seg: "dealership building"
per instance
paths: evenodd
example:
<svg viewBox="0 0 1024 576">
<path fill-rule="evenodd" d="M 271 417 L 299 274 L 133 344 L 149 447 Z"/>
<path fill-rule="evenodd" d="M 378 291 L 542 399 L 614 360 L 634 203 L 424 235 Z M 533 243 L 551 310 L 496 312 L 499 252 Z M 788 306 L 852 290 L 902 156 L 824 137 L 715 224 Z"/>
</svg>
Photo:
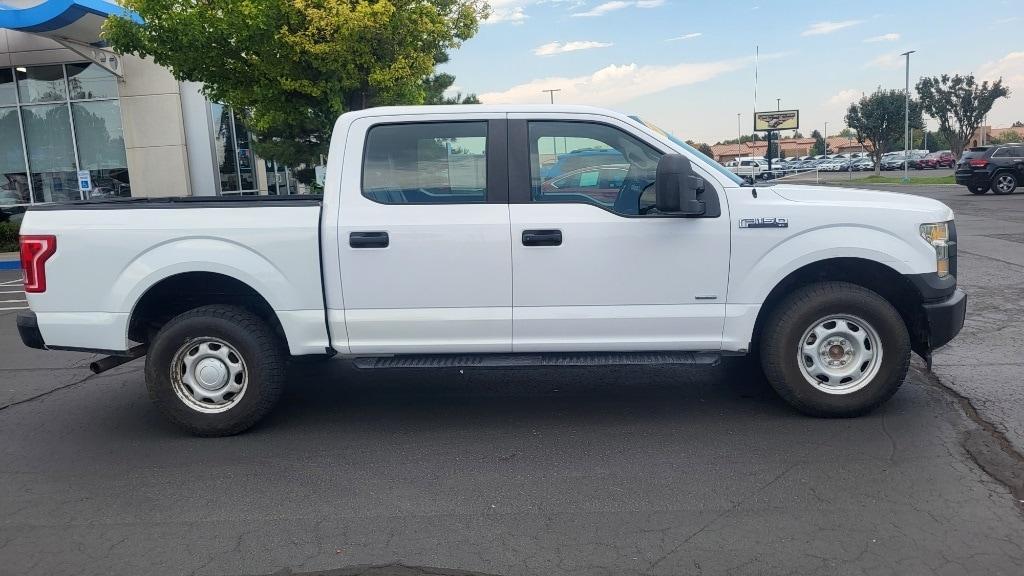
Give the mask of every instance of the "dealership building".
<svg viewBox="0 0 1024 576">
<path fill-rule="evenodd" d="M 287 167 L 256 157 L 251 150 L 251 136 L 228 107 L 207 100 L 196 83 L 177 81 L 167 69 L 135 56 L 116 54 L 105 48 L 100 34 L 103 21 L 112 14 L 137 18 L 116 4 L 101 0 L 0 0 L 0 205 L 42 203 L 111 196 L 154 197 L 191 195 L 278 194 L 303 193 L 306 187 L 296 182 Z"/>
</svg>

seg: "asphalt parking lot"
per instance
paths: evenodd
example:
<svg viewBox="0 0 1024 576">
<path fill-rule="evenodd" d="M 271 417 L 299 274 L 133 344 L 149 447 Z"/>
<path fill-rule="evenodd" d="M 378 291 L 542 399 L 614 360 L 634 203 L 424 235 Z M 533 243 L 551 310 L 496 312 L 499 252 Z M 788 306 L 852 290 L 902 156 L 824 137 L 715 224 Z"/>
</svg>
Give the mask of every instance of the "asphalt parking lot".
<svg viewBox="0 0 1024 576">
<path fill-rule="evenodd" d="M 233 438 L 195 439 L 166 423 L 147 400 L 140 360 L 92 377 L 86 367 L 92 355 L 25 350 L 16 336 L 13 310 L 0 310 L 0 566 L 0 574 L 260 574 L 287 573 L 392 574 L 594 575 L 607 574 L 1020 574 L 1024 561 L 1024 327 L 1024 195 L 974 197 L 961 187 L 897 188 L 940 199 L 954 208 L 960 237 L 960 283 L 970 294 L 967 324 L 958 339 L 937 354 L 932 374 L 918 360 L 895 398 L 870 416 L 844 421 L 798 416 L 776 397 L 754 368 L 740 358 L 712 368 L 628 367 L 623 368 L 412 371 L 359 371 L 341 363 L 292 365 L 284 401 L 275 413 L 251 432 Z M 17 278 L 0 271 L 0 284 Z"/>
</svg>

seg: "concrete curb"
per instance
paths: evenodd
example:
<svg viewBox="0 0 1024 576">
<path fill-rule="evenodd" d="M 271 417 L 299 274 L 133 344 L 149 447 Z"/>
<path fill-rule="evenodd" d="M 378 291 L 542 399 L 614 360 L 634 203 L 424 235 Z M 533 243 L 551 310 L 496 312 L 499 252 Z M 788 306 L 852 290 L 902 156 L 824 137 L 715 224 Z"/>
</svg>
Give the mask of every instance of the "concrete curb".
<svg viewBox="0 0 1024 576">
<path fill-rule="evenodd" d="M 0 254 L 0 270 L 20 269 L 20 255 L 15 252 L 4 252 Z"/>
</svg>

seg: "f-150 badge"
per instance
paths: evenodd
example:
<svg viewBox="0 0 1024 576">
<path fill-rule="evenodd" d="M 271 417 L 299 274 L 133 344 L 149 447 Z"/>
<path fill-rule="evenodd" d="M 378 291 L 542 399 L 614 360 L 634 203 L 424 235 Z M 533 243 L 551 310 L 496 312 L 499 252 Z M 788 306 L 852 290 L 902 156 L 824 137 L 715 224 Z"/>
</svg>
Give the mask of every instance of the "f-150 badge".
<svg viewBox="0 0 1024 576">
<path fill-rule="evenodd" d="M 739 228 L 788 228 L 788 218 L 766 217 L 760 217 L 758 218 L 747 218 L 739 220 Z"/>
</svg>

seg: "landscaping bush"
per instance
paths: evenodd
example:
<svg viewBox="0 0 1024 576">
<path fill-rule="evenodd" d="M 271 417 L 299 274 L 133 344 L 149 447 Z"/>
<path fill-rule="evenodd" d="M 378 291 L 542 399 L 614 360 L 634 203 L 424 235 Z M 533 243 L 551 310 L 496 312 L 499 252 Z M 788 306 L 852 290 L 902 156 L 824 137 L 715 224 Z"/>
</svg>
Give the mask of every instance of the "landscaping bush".
<svg viewBox="0 0 1024 576">
<path fill-rule="evenodd" d="M 0 252 L 14 252 L 18 251 L 20 221 L 16 222 L 0 222 Z"/>
</svg>

